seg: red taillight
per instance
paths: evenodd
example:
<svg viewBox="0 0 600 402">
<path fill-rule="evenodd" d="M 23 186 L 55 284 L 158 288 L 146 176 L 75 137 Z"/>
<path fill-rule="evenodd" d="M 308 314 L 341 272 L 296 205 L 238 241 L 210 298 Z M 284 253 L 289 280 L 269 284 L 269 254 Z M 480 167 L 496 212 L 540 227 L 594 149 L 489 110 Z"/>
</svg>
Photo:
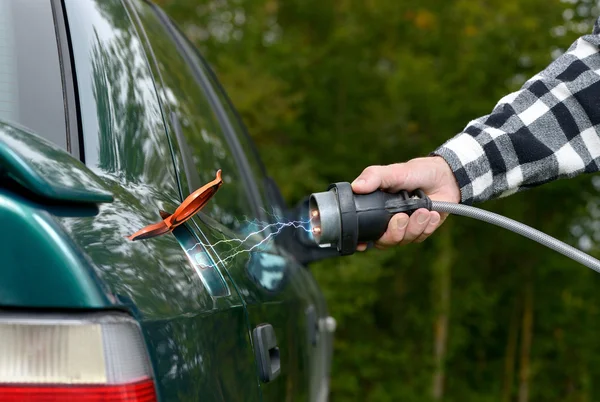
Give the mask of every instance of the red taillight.
<svg viewBox="0 0 600 402">
<path fill-rule="evenodd" d="M 0 314 L 0 402 L 46 402 L 69 401 L 98 402 L 102 401 L 153 402 L 157 400 L 152 372 L 139 325 L 129 315 L 111 314 L 8 316 Z"/>
<path fill-rule="evenodd" d="M 0 386 L 0 402 L 56 402 L 60 401 L 103 402 L 117 402 L 121 401 L 134 402 L 156 402 L 156 397 L 153 380 L 146 380 L 136 383 L 119 385 L 89 386 L 76 385 L 70 386 L 34 386 L 21 384 L 8 386 Z"/>
</svg>

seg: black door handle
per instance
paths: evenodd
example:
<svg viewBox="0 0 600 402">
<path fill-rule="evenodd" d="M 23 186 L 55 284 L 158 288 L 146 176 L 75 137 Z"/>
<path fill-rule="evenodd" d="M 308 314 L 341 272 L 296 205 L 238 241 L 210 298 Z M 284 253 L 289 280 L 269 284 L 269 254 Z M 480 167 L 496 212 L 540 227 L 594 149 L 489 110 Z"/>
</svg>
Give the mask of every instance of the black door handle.
<svg viewBox="0 0 600 402">
<path fill-rule="evenodd" d="M 306 321 L 307 337 L 308 341 L 313 347 L 317 345 L 319 337 L 319 330 L 317 314 L 316 310 L 314 305 L 310 305 L 305 312 L 306 317 Z"/>
<path fill-rule="evenodd" d="M 253 341 L 255 348 L 255 354 L 259 369 L 259 376 L 263 382 L 269 382 L 275 379 L 280 373 L 281 369 L 280 352 L 277 345 L 277 341 L 273 327 L 269 324 L 262 324 L 253 329 Z"/>
</svg>

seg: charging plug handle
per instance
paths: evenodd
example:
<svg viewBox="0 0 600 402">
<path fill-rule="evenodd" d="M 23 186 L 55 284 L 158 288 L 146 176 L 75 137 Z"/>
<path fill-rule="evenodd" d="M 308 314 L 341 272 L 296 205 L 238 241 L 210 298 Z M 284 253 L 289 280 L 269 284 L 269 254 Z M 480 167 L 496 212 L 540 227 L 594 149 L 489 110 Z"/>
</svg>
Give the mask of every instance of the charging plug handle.
<svg viewBox="0 0 600 402">
<path fill-rule="evenodd" d="M 410 216 L 416 210 L 422 208 L 431 209 L 431 200 L 420 190 L 410 193 L 404 190 L 395 194 L 388 193 L 380 190 L 374 192 L 367 194 L 355 194 L 354 197 L 358 226 L 358 242 L 362 243 L 366 243 L 377 240 L 384 234 L 393 215 L 400 213 L 405 213 Z"/>
<path fill-rule="evenodd" d="M 404 191 L 394 194 L 388 193 L 380 190 L 367 194 L 355 194 L 349 182 L 340 182 L 329 185 L 328 192 L 312 194 L 311 199 L 311 211 L 317 210 L 319 218 L 317 222 L 312 221 L 313 232 L 316 226 L 321 234 L 317 239 L 318 244 L 331 242 L 338 250 L 341 255 L 349 255 L 355 253 L 358 243 L 367 243 L 377 240 L 384 234 L 393 215 L 403 212 L 409 215 L 418 209 L 423 208 L 431 210 L 431 201 L 422 190 L 416 190 L 411 193 Z"/>
</svg>

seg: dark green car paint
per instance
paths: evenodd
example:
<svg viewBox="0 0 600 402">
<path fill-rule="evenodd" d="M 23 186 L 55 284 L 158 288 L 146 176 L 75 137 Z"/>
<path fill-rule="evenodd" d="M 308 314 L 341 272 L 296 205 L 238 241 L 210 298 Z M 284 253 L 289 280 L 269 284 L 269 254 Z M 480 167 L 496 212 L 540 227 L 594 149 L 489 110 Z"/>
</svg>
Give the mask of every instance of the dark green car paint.
<svg viewBox="0 0 600 402">
<path fill-rule="evenodd" d="M 96 176 L 83 164 L 69 155 L 60 148 L 41 137 L 30 132 L 25 128 L 0 121 L 0 141 L 3 145 L 0 149 L 0 171 L 18 182 L 28 190 L 42 197 L 54 200 L 74 202 L 95 203 L 112 202 L 112 195 L 102 185 Z"/>
<path fill-rule="evenodd" d="M 125 238 L 140 228 L 160 220 L 159 210 L 172 211 L 190 191 L 185 175 L 178 141 L 172 137 L 172 121 L 166 118 L 168 111 L 154 60 L 146 55 L 151 48 L 134 8 L 128 8 L 119 0 L 64 0 L 73 53 L 86 166 L 27 131 L 0 124 L 0 165 L 7 176 L 21 184 L 0 190 L 0 220 L 12 229 L 3 233 L 4 260 L 0 275 L 0 306 L 9 307 L 112 309 L 126 310 L 141 323 L 156 378 L 160 401 L 314 401 L 326 385 L 328 370 L 324 349 L 330 346 L 330 338 L 323 334 L 316 345 L 310 344 L 306 311 L 315 307 L 318 319 L 326 316 L 325 302 L 311 275 L 275 243 L 230 257 L 231 248 L 209 245 L 223 239 L 234 240 L 240 236 L 201 212 L 180 232 L 133 243 Z M 260 383 L 252 342 L 252 329 L 263 322 L 273 324 L 281 354 L 281 375 L 270 383 Z M 212 269 L 212 280 L 224 284 L 224 291 L 212 292 L 195 263 L 195 253 L 202 253 L 202 261 Z M 188 247 L 194 238 L 208 246 Z"/>
<path fill-rule="evenodd" d="M 2 246 L 2 269 L 0 269 L 0 306 L 9 307 L 74 308 L 108 308 L 111 304 L 111 295 L 103 289 L 95 273 L 81 251 L 76 247 L 49 213 L 38 205 L 10 191 L 0 190 L 0 221 L 4 227 L 0 239 Z"/>
<path fill-rule="evenodd" d="M 124 238 L 142 227 L 159 220 L 158 210 L 172 210 L 181 200 L 168 139 L 153 81 L 141 43 L 127 12 L 119 0 L 92 1 L 72 0 L 65 3 L 72 39 L 84 134 L 86 163 L 104 182 L 115 198 L 114 203 L 101 205 L 96 217 L 66 217 L 59 220 L 89 257 L 99 277 L 105 282 L 121 303 L 131 309 L 142 325 L 157 378 L 159 395 L 163 401 L 260 401 L 260 396 L 256 368 L 248 331 L 244 306 L 238 294 L 233 292 L 224 297 L 211 297 L 175 236 L 165 235 L 146 241 L 131 242 Z M 233 284 L 225 277 L 229 289 L 234 289 Z"/>
<path fill-rule="evenodd" d="M 316 283 L 309 271 L 295 263 L 292 257 L 276 245 L 259 246 L 249 253 L 241 253 L 231 259 L 231 247 L 219 240 L 237 238 L 234 234 L 202 215 L 193 219 L 197 226 L 198 231 L 205 235 L 206 243 L 217 244 L 214 248 L 217 255 L 225 256 L 226 261 L 223 265 L 243 296 L 249 316 L 250 324 L 253 328 L 264 322 L 272 324 L 276 334 L 281 354 L 281 376 L 275 381 L 262 385 L 264 401 L 277 401 L 286 400 L 299 401 L 320 400 L 316 397 L 322 390 L 328 375 L 327 362 L 322 359 L 326 354 L 322 347 L 330 341 L 327 334 L 322 334 L 317 345 L 311 345 L 308 335 L 307 311 L 311 306 L 316 309 L 317 317 L 324 317 L 326 313 L 325 303 L 320 292 L 315 292 Z M 252 248 L 257 243 L 247 242 L 247 248 Z"/>
</svg>

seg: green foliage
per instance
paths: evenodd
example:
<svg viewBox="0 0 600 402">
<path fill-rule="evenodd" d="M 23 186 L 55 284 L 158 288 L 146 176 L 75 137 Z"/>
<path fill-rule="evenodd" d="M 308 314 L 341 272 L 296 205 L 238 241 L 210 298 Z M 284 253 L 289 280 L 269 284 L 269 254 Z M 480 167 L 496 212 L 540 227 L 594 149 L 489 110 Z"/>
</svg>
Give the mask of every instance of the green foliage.
<svg viewBox="0 0 600 402">
<path fill-rule="evenodd" d="M 424 155 L 461 130 L 470 120 L 488 113 L 501 97 L 517 88 L 551 61 L 552 54 L 569 46 L 578 35 L 590 32 L 596 11 L 588 1 L 528 0 L 428 0 L 398 2 L 393 0 L 333 1 L 311 0 L 161 0 L 161 4 L 205 54 L 240 111 L 271 175 L 276 179 L 290 204 L 334 181 L 351 181 L 368 164 L 386 164 Z M 431 401 L 434 376 L 444 373 L 443 401 L 593 401 L 600 395 L 600 349 L 597 341 L 600 276 L 510 232 L 452 216 L 440 231 L 425 243 L 321 262 L 311 268 L 325 291 L 331 312 L 338 321 L 332 387 L 332 401 Z M 485 207 L 514 218 L 575 244 L 597 242 L 596 190 L 587 176 L 554 183 L 502 200 L 488 202 Z M 436 354 L 435 343 L 440 340 L 446 349 Z M 439 330 L 446 325 L 447 338 Z"/>
</svg>

